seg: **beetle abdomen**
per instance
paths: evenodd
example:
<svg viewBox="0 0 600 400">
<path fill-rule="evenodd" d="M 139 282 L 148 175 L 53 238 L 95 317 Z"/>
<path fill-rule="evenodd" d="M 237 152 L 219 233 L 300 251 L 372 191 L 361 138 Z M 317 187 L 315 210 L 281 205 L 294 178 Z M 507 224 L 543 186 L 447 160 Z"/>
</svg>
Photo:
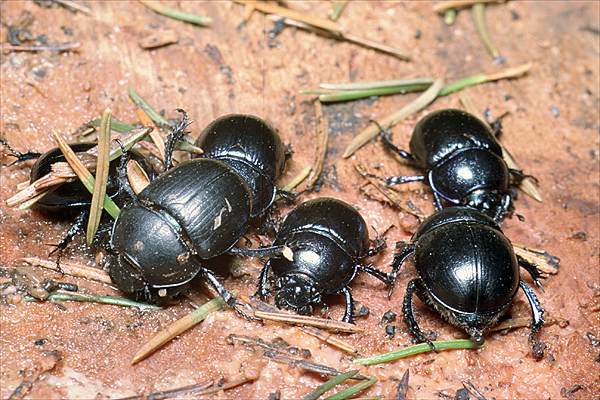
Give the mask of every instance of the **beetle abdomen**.
<svg viewBox="0 0 600 400">
<path fill-rule="evenodd" d="M 204 259 L 211 258 L 223 253 L 233 246 L 246 230 L 251 211 L 251 194 L 246 184 L 238 174 L 221 161 L 208 159 L 196 159 L 182 163 L 161 175 L 141 192 L 139 197 L 141 201 L 164 210 L 178 222 L 192 242 L 199 257 Z"/>
<path fill-rule="evenodd" d="M 342 201 L 332 198 L 318 198 L 301 204 L 288 214 L 280 230 L 279 237 L 289 237 L 295 232 L 301 231 L 318 233 L 336 242 L 350 257 L 357 258 L 363 257 L 369 247 L 368 228 L 363 218 L 354 208 Z"/>
<path fill-rule="evenodd" d="M 485 313 L 499 310 L 508 305 L 516 292 L 519 280 L 518 264 L 510 242 L 500 231 L 489 226 L 470 222 L 458 222 L 440 226 L 425 233 L 418 239 L 415 254 L 415 264 L 423 283 L 432 297 L 443 306 L 462 313 Z"/>
<path fill-rule="evenodd" d="M 509 173 L 508 168 L 504 160 L 496 154 L 485 149 L 469 148 L 464 150 L 456 151 L 440 162 L 430 172 L 429 178 L 432 189 L 449 201 L 458 204 L 472 192 L 479 189 L 497 190 L 501 192 L 508 190 L 509 182 Z"/>
<path fill-rule="evenodd" d="M 455 151 L 466 148 L 476 148 L 487 149 L 502 158 L 502 150 L 489 128 L 478 118 L 464 111 L 455 109 L 444 109 L 429 114 L 418 122 L 413 132 L 410 142 L 411 151 L 423 168 L 432 167 Z"/>
</svg>

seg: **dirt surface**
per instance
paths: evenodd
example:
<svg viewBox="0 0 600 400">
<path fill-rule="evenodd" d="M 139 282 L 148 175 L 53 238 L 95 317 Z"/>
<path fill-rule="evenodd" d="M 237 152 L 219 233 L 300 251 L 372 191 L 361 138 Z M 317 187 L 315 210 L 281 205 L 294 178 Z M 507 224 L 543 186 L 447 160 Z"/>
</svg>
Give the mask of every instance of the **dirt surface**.
<svg viewBox="0 0 600 400">
<path fill-rule="evenodd" d="M 493 118 L 508 110 L 502 140 L 526 172 L 539 178 L 543 204 L 521 194 L 515 205 L 525 220 L 507 219 L 503 228 L 512 241 L 543 249 L 561 258 L 560 272 L 545 282 L 545 292 L 538 294 L 549 315 L 563 322 L 545 327 L 540 334 L 548 347 L 543 361 L 532 359 L 525 329 L 488 335 L 484 350 L 434 353 L 360 370 L 380 380 L 363 395 L 391 398 L 404 371 L 410 369 L 409 398 L 435 398 L 454 394 L 468 379 L 488 398 L 598 398 L 599 347 L 589 336 L 599 337 L 599 106 L 600 11 L 598 2 L 512 2 L 486 8 L 491 35 L 508 62 L 504 67 L 493 64 L 477 37 L 468 11 L 460 12 L 455 25 L 448 28 L 427 2 L 352 2 L 343 14 L 340 23 L 355 33 L 397 46 L 410 53 L 414 61 L 406 63 L 374 51 L 288 28 L 275 38 L 267 36 L 274 23 L 257 12 L 243 25 L 243 7 L 229 2 L 178 2 L 180 8 L 214 18 L 212 28 L 200 28 L 157 15 L 136 2 L 88 2 L 93 15 L 76 14 L 58 6 L 43 8 L 30 1 L 5 1 L 0 4 L 3 43 L 9 30 L 28 11 L 34 19 L 29 28 L 33 36 L 46 35 L 49 42 L 81 41 L 78 53 L 5 52 L 1 56 L 1 135 L 18 149 L 45 150 L 55 146 L 50 134 L 54 129 L 69 137 L 78 126 L 98 116 L 108 106 L 121 121 L 137 121 L 126 91 L 129 85 L 169 117 L 176 117 L 175 108 L 185 108 L 194 122 L 191 128 L 194 135 L 219 115 L 236 112 L 253 113 L 271 121 L 296 151 L 281 182 L 285 183 L 315 158 L 316 124 L 313 103 L 298 90 L 317 87 L 320 82 L 370 80 L 443 75 L 448 81 L 483 71 L 491 72 L 533 61 L 532 73 L 521 79 L 483 85 L 467 90 L 479 110 L 489 109 Z M 27 398 L 115 398 L 174 388 L 223 377 L 226 382 L 256 370 L 260 377 L 253 383 L 216 395 L 221 398 L 265 399 L 278 389 L 282 398 L 297 398 L 323 382 L 324 378 L 273 361 L 224 340 L 228 333 L 251 334 L 269 341 L 279 336 L 291 345 L 311 350 L 311 360 L 344 370 L 352 369 L 351 357 L 290 326 L 244 322 L 231 311 L 218 312 L 138 365 L 130 366 L 132 354 L 153 335 L 206 299 L 208 291 L 200 284 L 180 305 L 154 312 L 83 303 L 0 304 L 0 397 L 7 398 L 21 383 L 48 369 L 31 386 Z M 320 193 L 302 194 L 300 201 L 324 195 L 337 197 L 357 206 L 375 234 L 395 225 L 387 235 L 388 244 L 409 239 L 416 221 L 402 212 L 365 195 L 352 164 L 358 161 L 387 175 L 411 171 L 384 152 L 380 143 L 369 144 L 349 160 L 340 159 L 344 147 L 373 118 L 380 118 L 410 102 L 417 95 L 400 95 L 323 107 L 328 120 L 330 144 L 325 167 L 329 172 Z M 32 211 L 11 210 L 4 204 L 19 182 L 29 179 L 27 165 L 2 167 L 0 200 L 0 265 L 4 274 L 27 255 L 45 258 L 68 224 Z M 389 308 L 399 313 L 405 286 L 415 275 L 413 266 L 402 269 L 394 295 L 388 301 L 384 286 L 369 276 L 359 276 L 352 284 L 354 297 L 370 308 L 370 315 L 356 321 L 366 332 L 344 337 L 366 356 L 410 345 L 410 337 L 399 318 L 395 337 L 387 338 L 379 320 Z M 261 264 L 244 260 L 243 267 L 225 279 L 226 287 L 248 295 L 253 293 Z M 416 119 L 435 109 L 460 106 L 457 94 L 436 100 L 429 108 L 394 127 L 394 141 L 406 146 Z M 434 330 L 445 340 L 461 334 L 417 301 L 418 317 L 424 328 Z M 140 48 L 138 41 L 166 28 L 176 32 L 179 43 L 150 51 Z M 399 190 L 426 213 L 432 212 L 430 191 L 417 183 Z M 40 275 L 75 282 L 87 292 L 118 295 L 111 287 L 40 271 Z M 81 239 L 66 255 L 65 259 L 94 264 Z M 325 17 L 329 2 L 291 3 L 294 7 Z M 528 306 L 520 293 L 511 311 L 511 316 L 529 316 Z M 329 313 L 334 319 L 342 316 L 342 299 L 329 298 Z M 381 269 L 389 269 L 392 248 L 372 260 Z M 6 291 L 10 278 L 1 278 Z"/>
</svg>

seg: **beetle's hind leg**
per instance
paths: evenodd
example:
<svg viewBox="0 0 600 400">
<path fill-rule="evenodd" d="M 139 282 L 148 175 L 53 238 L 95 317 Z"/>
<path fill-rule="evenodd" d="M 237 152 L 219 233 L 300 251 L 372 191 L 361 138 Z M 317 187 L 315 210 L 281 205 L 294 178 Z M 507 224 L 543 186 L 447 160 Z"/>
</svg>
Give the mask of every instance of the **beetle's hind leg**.
<svg viewBox="0 0 600 400">
<path fill-rule="evenodd" d="M 264 264 L 259 277 L 259 281 L 256 294 L 255 295 L 264 300 L 270 293 L 268 280 L 271 267 L 270 262 L 271 262 L 269 258 Z"/>
<path fill-rule="evenodd" d="M 403 303 L 403 319 L 410 333 L 420 342 L 424 342 L 428 343 L 432 350 L 435 350 L 435 346 L 433 343 L 421 329 L 416 320 L 414 313 L 412 299 L 414 293 L 422 291 L 419 279 L 413 279 L 408 283 Z"/>
<path fill-rule="evenodd" d="M 225 302 L 227 304 L 235 310 L 238 315 L 249 321 L 254 321 L 258 320 L 255 317 L 248 314 L 244 311 L 242 303 L 238 302 L 234 295 L 226 289 L 214 274 L 213 272 L 201 266 L 199 273 L 203 275 L 208 282 L 223 299 Z"/>
<path fill-rule="evenodd" d="M 392 293 L 393 293 L 395 281 L 398 273 L 401 267 L 408 257 L 414 253 L 415 249 L 415 245 L 410 243 L 401 242 L 397 242 L 395 247 L 400 249 L 400 251 L 394 254 L 392 265 L 392 270 L 388 276 L 389 282 L 390 287 L 388 293 L 388 297 L 391 297 Z"/>
<path fill-rule="evenodd" d="M 339 292 L 344 296 L 345 302 L 345 312 L 342 321 L 344 322 L 354 324 L 354 301 L 351 293 L 349 287 L 343 287 Z"/>
<path fill-rule="evenodd" d="M 30 151 L 24 152 L 20 152 L 12 148 L 8 142 L 4 139 L 0 138 L 0 144 L 6 147 L 8 151 L 7 155 L 15 158 L 16 160 L 6 166 L 11 166 L 18 163 L 25 161 L 39 158 L 42 154 L 38 152 Z"/>
<path fill-rule="evenodd" d="M 517 255 L 517 259 L 519 266 L 525 269 L 530 275 L 536 286 L 543 292 L 543 286 L 540 279 L 545 279 L 546 277 L 542 271 L 534 264 L 530 262 L 521 256 Z"/>
<path fill-rule="evenodd" d="M 535 358 L 539 360 L 543 357 L 545 346 L 543 342 L 536 337 L 536 335 L 544 324 L 544 318 L 543 320 L 544 311 L 537 297 L 532 289 L 522 280 L 520 280 L 519 285 L 523 291 L 530 305 L 532 313 L 532 322 L 531 331 L 529 337 L 529 341 L 532 346 L 532 351 Z"/>
<path fill-rule="evenodd" d="M 357 268 L 359 270 L 367 273 L 381 281 L 387 285 L 391 285 L 391 276 L 388 274 L 375 268 L 370 265 L 358 265 Z"/>
<path fill-rule="evenodd" d="M 129 197 L 135 201 L 137 201 L 137 196 L 133 190 L 129 182 L 128 177 L 127 166 L 130 159 L 128 150 L 127 151 L 119 140 L 116 140 L 121 148 L 122 155 L 121 155 L 117 169 L 117 174 L 119 185 L 119 191 L 124 191 Z"/>
</svg>

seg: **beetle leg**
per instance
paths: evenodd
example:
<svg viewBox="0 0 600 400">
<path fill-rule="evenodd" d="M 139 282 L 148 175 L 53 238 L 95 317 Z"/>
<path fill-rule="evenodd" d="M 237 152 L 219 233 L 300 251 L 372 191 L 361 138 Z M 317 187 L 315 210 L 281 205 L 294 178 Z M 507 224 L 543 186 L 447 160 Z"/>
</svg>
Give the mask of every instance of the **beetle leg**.
<svg viewBox="0 0 600 400">
<path fill-rule="evenodd" d="M 387 285 L 391 285 L 391 276 L 375 268 L 370 265 L 357 265 L 357 269 L 359 270 L 367 273 L 378 279 Z"/>
<path fill-rule="evenodd" d="M 52 255 L 58 252 L 59 259 L 62 251 L 66 249 L 69 244 L 79 232 L 81 232 L 84 226 L 89 214 L 89 210 L 84 210 L 77 216 L 73 224 L 69 228 L 61 239 L 57 244 L 51 244 L 49 245 L 55 247 L 48 255 Z"/>
<path fill-rule="evenodd" d="M 8 151 L 7 155 L 15 158 L 16 160 L 6 166 L 11 166 L 18 163 L 25 161 L 39 158 L 42 154 L 38 152 L 28 151 L 24 153 L 17 151 L 11 147 L 9 143 L 5 140 L 0 138 L 0 144 L 4 145 Z"/>
<path fill-rule="evenodd" d="M 283 199 L 287 201 L 293 201 L 298 197 L 298 193 L 293 192 L 285 190 L 278 188 L 276 188 L 276 195 Z"/>
<path fill-rule="evenodd" d="M 262 299 L 264 299 L 268 296 L 270 291 L 268 287 L 269 285 L 268 280 L 271 266 L 270 263 L 270 259 L 265 262 L 260 274 L 258 286 L 257 291 L 255 295 Z"/>
<path fill-rule="evenodd" d="M 433 202 L 435 207 L 437 211 L 441 210 L 443 207 L 442 203 L 442 199 L 440 195 L 434 190 L 433 189 L 433 194 L 434 200 Z"/>
<path fill-rule="evenodd" d="M 354 317 L 353 319 L 354 309 L 354 303 L 349 287 L 343 287 L 339 292 L 344 296 L 345 302 L 345 312 L 342 321 L 348 323 L 354 323 Z"/>
<path fill-rule="evenodd" d="M 511 176 L 515 181 L 515 184 L 518 185 L 525 179 L 532 179 L 537 184 L 539 183 L 538 179 L 535 176 L 527 174 L 524 174 L 522 170 L 510 168 L 509 172 Z"/>
<path fill-rule="evenodd" d="M 377 235 L 377 236 L 374 242 L 374 247 L 369 248 L 364 258 L 371 257 L 379 253 L 385 249 L 386 249 L 387 245 L 386 240 L 385 242 L 385 237 Z"/>
<path fill-rule="evenodd" d="M 412 299 L 415 292 L 421 290 L 418 279 L 413 279 L 408 283 L 403 303 L 403 319 L 410 333 L 420 342 L 427 342 L 433 351 L 435 347 L 433 343 L 420 328 L 416 320 L 414 313 Z"/>
<path fill-rule="evenodd" d="M 520 267 L 524 268 L 530 275 L 533 281 L 538 288 L 544 293 L 544 289 L 540 279 L 545 279 L 546 277 L 540 269 L 534 264 L 530 262 L 518 254 L 516 257 Z"/>
<path fill-rule="evenodd" d="M 425 180 L 426 176 L 392 176 L 385 178 L 385 179 L 387 186 L 391 185 L 402 184 L 413 182 L 419 182 Z"/>
<path fill-rule="evenodd" d="M 137 201 L 137 196 L 131 187 L 127 175 L 127 165 L 130 158 L 128 152 L 119 140 L 116 140 L 121 148 L 122 155 L 121 155 L 118 167 L 117 168 L 117 173 L 119 185 L 119 191 L 124 191 L 131 198 L 135 201 Z"/>
<path fill-rule="evenodd" d="M 530 305 L 533 316 L 531 330 L 529 337 L 529 341 L 531 344 L 534 357 L 538 360 L 542 358 L 545 349 L 545 345 L 543 342 L 536 338 L 536 334 L 544 324 L 544 310 L 533 290 L 523 280 L 519 280 L 519 285 L 523 291 Z"/>
<path fill-rule="evenodd" d="M 280 256 L 284 254 L 287 247 L 283 245 L 278 245 L 276 246 L 268 246 L 257 248 L 250 248 L 234 247 L 229 250 L 228 253 L 233 255 L 247 257 L 255 257 L 260 258 Z"/>
<path fill-rule="evenodd" d="M 398 148 L 391 140 L 389 130 L 384 129 L 377 121 L 371 119 L 371 122 L 377 125 L 380 131 L 380 136 L 383 144 L 385 148 L 396 153 L 396 154 L 414 164 L 415 160 L 413 155 L 409 153 L 404 150 Z"/>
<path fill-rule="evenodd" d="M 406 260 L 409 256 L 413 254 L 415 249 L 415 245 L 413 244 L 402 242 L 396 242 L 396 248 L 400 248 L 400 252 L 394 254 L 394 258 L 392 264 L 392 271 L 389 275 L 389 283 L 390 287 L 388 293 L 388 299 L 392 295 L 394 288 L 395 281 L 398 273 L 402 265 Z"/>
<path fill-rule="evenodd" d="M 238 315 L 249 321 L 256 321 L 257 319 L 252 316 L 247 314 L 242 308 L 242 303 L 239 303 L 233 294 L 224 287 L 214 274 L 213 272 L 201 266 L 199 273 L 203 274 L 208 282 L 223 299 L 225 302 L 227 304 L 235 310 Z"/>
<path fill-rule="evenodd" d="M 164 169 L 166 171 L 171 169 L 172 165 L 173 157 L 173 153 L 175 149 L 176 144 L 183 139 L 186 129 L 190 124 L 187 113 L 181 109 L 176 110 L 182 114 L 181 119 L 176 126 L 172 127 L 165 144 L 165 157 L 163 161 Z"/>
</svg>

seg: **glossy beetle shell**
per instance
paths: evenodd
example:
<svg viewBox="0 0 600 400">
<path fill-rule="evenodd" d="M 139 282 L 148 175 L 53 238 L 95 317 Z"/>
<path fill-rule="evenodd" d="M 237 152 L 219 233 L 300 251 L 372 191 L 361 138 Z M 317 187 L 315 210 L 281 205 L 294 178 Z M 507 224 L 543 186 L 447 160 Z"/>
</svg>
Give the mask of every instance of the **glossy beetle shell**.
<svg viewBox="0 0 600 400">
<path fill-rule="evenodd" d="M 276 245 L 286 245 L 291 248 L 294 254 L 293 262 L 283 258 L 272 259 L 271 263 L 275 277 L 296 273 L 300 273 L 312 278 L 319 289 L 327 293 L 333 293 L 345 286 L 351 281 L 355 273 L 357 260 L 365 256 L 369 246 L 368 230 L 365 221 L 356 210 L 344 202 L 331 198 L 319 198 L 302 204 L 288 214 L 277 236 Z"/>
<path fill-rule="evenodd" d="M 463 319 L 471 315 L 476 318 L 479 314 L 493 314 L 501 311 L 509 306 L 518 288 L 519 280 L 519 267 L 511 243 L 503 234 L 496 223 L 486 215 L 465 207 L 452 207 L 441 210 L 426 220 L 414 236 L 413 241 L 416 245 L 415 252 L 415 265 L 426 291 L 433 301 L 436 308 L 444 308 L 450 312 L 463 314 Z"/>
<path fill-rule="evenodd" d="M 195 143 L 204 150 L 203 157 L 222 160 L 232 167 L 247 183 L 252 193 L 252 217 L 263 214 L 274 202 L 276 191 L 275 182 L 282 172 L 285 165 L 285 149 L 276 130 L 263 120 L 255 116 L 239 114 L 233 114 L 220 117 L 207 126 Z"/>
<path fill-rule="evenodd" d="M 139 202 L 133 202 L 123 209 L 113 228 L 112 246 L 119 259 L 119 264 L 110 275 L 116 282 L 122 281 L 124 286 L 118 285 L 123 291 L 138 291 L 145 283 L 154 288 L 181 285 L 195 276 L 200 267 L 195 258 L 208 259 L 224 253 L 234 245 L 247 229 L 251 208 L 251 193 L 244 180 L 230 167 L 221 161 L 209 159 L 196 159 L 182 163 L 161 175 L 149 184 L 139 195 Z"/>
</svg>

